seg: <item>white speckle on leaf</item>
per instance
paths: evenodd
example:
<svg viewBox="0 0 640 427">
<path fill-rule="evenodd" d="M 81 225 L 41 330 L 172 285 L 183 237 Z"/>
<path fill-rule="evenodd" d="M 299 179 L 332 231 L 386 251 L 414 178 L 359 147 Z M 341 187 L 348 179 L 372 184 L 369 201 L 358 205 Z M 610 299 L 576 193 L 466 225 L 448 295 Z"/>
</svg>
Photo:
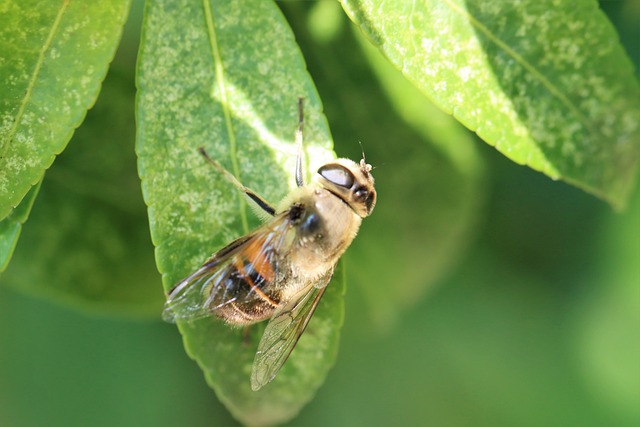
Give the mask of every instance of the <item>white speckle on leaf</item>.
<svg viewBox="0 0 640 427">
<path fill-rule="evenodd" d="M 463 82 L 467 82 L 470 78 L 472 74 L 472 70 L 471 67 L 466 66 L 464 67 L 463 67 L 458 70 L 458 74 L 461 79 Z"/>
<path fill-rule="evenodd" d="M 426 53 L 429 54 L 431 53 L 435 43 L 433 39 L 426 38 L 422 38 L 421 43 L 422 50 Z"/>
</svg>

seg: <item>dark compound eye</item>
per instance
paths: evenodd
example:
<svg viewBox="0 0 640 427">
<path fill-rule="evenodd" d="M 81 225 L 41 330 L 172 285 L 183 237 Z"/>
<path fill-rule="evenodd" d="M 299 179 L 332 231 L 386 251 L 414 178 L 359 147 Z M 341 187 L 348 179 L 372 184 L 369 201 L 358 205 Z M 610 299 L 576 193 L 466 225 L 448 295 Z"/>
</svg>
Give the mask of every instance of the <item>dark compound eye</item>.
<svg viewBox="0 0 640 427">
<path fill-rule="evenodd" d="M 352 187 L 354 183 L 355 179 L 354 175 L 346 168 L 344 166 L 337 164 L 328 164 L 321 167 L 318 171 L 318 173 L 330 182 L 334 184 L 348 189 Z"/>
<path fill-rule="evenodd" d="M 354 192 L 354 199 L 359 202 L 364 204 L 364 205 L 369 213 L 372 209 L 375 201 L 375 192 L 371 192 L 367 190 L 367 189 L 363 187 L 358 187 Z"/>
</svg>

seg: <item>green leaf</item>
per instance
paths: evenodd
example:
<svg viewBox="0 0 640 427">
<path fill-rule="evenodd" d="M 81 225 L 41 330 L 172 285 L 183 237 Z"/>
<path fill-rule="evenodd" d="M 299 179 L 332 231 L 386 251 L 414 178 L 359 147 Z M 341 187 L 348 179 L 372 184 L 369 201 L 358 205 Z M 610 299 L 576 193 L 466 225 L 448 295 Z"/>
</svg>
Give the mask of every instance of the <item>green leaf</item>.
<svg viewBox="0 0 640 427">
<path fill-rule="evenodd" d="M 0 221 L 0 273 L 5 270 L 11 258 L 21 232 L 22 226 L 27 219 L 40 188 L 40 184 L 32 187 L 27 195 L 16 208 L 12 209 L 8 216 Z"/>
<path fill-rule="evenodd" d="M 42 179 L 44 172 L 66 145 L 76 127 L 81 123 L 88 108 L 94 103 L 110 62 L 113 57 L 130 4 L 130 0 L 108 0 L 97 2 L 61 0 L 44 3 L 36 0 L 9 0 L 0 5 L 0 86 L 3 95 L 0 100 L 0 218 L 6 217 L 13 207 L 17 206 L 31 187 Z"/>
<path fill-rule="evenodd" d="M 75 133 L 69 146 L 47 173 L 39 196 L 11 263 L 1 278 L 2 283 L 24 292 L 53 300 L 85 311 L 107 313 L 113 315 L 158 318 L 164 301 L 164 295 L 157 285 L 158 277 L 153 258 L 153 248 L 149 236 L 145 205 L 141 196 L 134 149 L 135 128 L 133 68 L 128 76 L 111 71 L 104 82 L 100 97 L 82 125 Z M 14 211 L 21 209 L 26 199 Z"/>
<path fill-rule="evenodd" d="M 176 2 L 167 1 L 148 1 L 146 6 L 138 73 L 138 162 L 145 200 L 148 206 L 152 238 L 156 248 L 156 260 L 166 290 L 198 267 L 214 252 L 259 223 L 248 211 L 242 196 L 198 155 L 197 148 L 202 146 L 242 182 L 272 203 L 282 199 L 295 184 L 293 176 L 296 153 L 294 134 L 297 124 L 297 98 L 305 97 L 305 148 L 310 170 L 334 157 L 328 126 L 321 112 L 321 105 L 289 27 L 273 2 L 261 0 L 248 1 Z M 263 325 L 251 328 L 249 345 L 243 341 L 243 330 L 231 328 L 216 319 L 178 323 L 187 351 L 201 366 L 209 383 L 236 418 L 247 424 L 260 425 L 284 422 L 296 414 L 321 384 L 334 360 L 343 311 L 344 280 L 337 275 L 326 292 L 307 330 L 282 370 L 273 382 L 258 392 L 252 392 L 250 386 L 251 366 Z"/>
<path fill-rule="evenodd" d="M 617 208 L 623 206 L 633 185 L 640 153 L 640 88 L 631 63 L 619 43 L 614 30 L 594 1 L 568 2 L 529 0 L 519 2 L 460 0 L 413 2 L 387 2 L 379 0 L 342 0 L 343 7 L 365 34 L 404 75 L 446 112 L 451 113 L 461 122 L 512 160 L 543 172 L 554 179 L 562 179 L 608 201 Z"/>
</svg>

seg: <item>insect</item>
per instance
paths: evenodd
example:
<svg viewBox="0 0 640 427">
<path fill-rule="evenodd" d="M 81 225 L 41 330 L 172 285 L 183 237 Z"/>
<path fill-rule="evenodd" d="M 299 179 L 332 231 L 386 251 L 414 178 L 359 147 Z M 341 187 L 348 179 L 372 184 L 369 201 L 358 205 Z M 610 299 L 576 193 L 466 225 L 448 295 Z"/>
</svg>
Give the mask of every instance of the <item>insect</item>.
<svg viewBox="0 0 640 427">
<path fill-rule="evenodd" d="M 232 184 L 268 215 L 269 219 L 256 230 L 232 242 L 214 254 L 197 270 L 174 286 L 168 295 L 164 313 L 165 320 L 172 321 L 176 319 L 191 320 L 215 315 L 231 325 L 247 325 L 270 319 L 258 346 L 252 369 L 251 386 L 255 392 L 273 380 L 290 355 L 313 314 L 331 278 L 338 260 L 356 236 L 363 218 L 371 214 L 376 202 L 376 193 L 370 165 L 363 158 L 359 163 L 346 159 L 338 159 L 320 167 L 311 183 L 304 184 L 302 172 L 302 151 L 303 107 L 301 98 L 298 103 L 299 121 L 296 137 L 298 148 L 295 175 L 297 186 L 276 208 L 241 183 L 201 148 L 200 153 Z"/>
</svg>

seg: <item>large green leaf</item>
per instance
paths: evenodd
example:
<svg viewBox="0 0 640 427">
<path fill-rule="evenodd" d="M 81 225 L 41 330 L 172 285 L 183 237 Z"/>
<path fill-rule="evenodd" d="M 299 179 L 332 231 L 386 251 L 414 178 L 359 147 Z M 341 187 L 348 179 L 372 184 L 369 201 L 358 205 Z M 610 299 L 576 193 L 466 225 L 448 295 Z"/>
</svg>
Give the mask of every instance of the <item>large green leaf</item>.
<svg viewBox="0 0 640 427">
<path fill-rule="evenodd" d="M 311 170 L 333 156 L 329 131 L 321 110 L 321 105 L 289 28 L 273 2 L 263 0 L 199 2 L 162 0 L 148 2 L 146 6 L 138 73 L 138 141 L 139 171 L 148 208 L 153 242 L 156 246 L 156 260 L 166 290 L 200 265 L 213 252 L 259 223 L 250 214 L 242 197 L 196 151 L 201 145 L 246 185 L 273 203 L 282 198 L 294 184 L 293 174 L 296 152 L 293 135 L 297 125 L 297 97 L 305 97 L 305 149 Z M 243 330 L 228 327 L 216 319 L 178 323 L 187 351 L 201 366 L 209 383 L 236 418 L 247 424 L 271 424 L 285 421 L 297 413 L 319 387 L 334 359 L 343 312 L 342 297 L 345 282 L 339 279 L 332 282 L 308 328 L 289 360 L 274 382 L 258 392 L 251 392 L 249 377 L 262 325 L 252 328 L 249 345 L 243 341 Z"/>
<path fill-rule="evenodd" d="M 112 70 L 104 81 L 100 98 L 75 133 L 68 147 L 59 157 L 47 173 L 41 190 L 10 265 L 0 278 L 1 283 L 30 294 L 40 296 L 87 311 L 130 316 L 158 318 L 164 299 L 163 293 L 157 286 L 158 275 L 154 263 L 145 206 L 140 193 L 140 184 L 136 169 L 136 160 L 133 148 L 135 136 L 134 102 L 135 98 L 133 68 L 127 76 Z M 25 205 L 26 198 L 4 222 Z"/>
<path fill-rule="evenodd" d="M 44 2 L 35 0 L 10 0 L 0 4 L 0 87 L 2 94 L 0 103 L 0 218 L 6 217 L 13 207 L 17 206 L 30 188 L 42 179 L 44 172 L 66 145 L 76 127 L 81 123 L 88 108 L 94 103 L 109 63 L 113 57 L 130 4 L 130 0 L 108 0 L 96 2 L 61 0 Z"/>
<path fill-rule="evenodd" d="M 527 165 L 556 179 L 563 179 L 609 201 L 615 206 L 623 206 L 633 183 L 640 154 L 640 87 L 634 75 L 632 65 L 619 43 L 615 32 L 594 1 L 567 2 L 531 0 L 516 2 L 473 0 L 444 0 L 417 2 L 391 2 L 379 0 L 342 0 L 343 7 L 368 37 L 406 77 L 431 98 L 441 109 L 452 114 L 462 123 L 515 162 Z"/>
</svg>

